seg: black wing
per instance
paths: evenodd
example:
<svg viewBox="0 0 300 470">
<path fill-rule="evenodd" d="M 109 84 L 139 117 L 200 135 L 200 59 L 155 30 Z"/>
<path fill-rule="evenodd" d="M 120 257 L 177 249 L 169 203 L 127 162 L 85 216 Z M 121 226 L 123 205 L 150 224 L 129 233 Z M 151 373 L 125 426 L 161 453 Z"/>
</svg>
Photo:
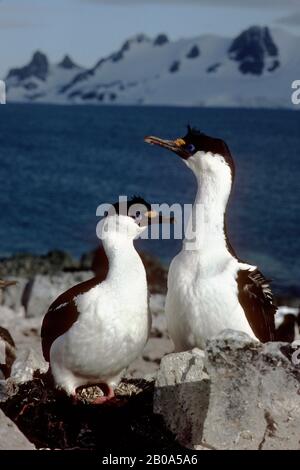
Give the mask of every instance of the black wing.
<svg viewBox="0 0 300 470">
<path fill-rule="evenodd" d="M 246 270 L 240 270 L 237 277 L 239 301 L 246 315 L 248 321 L 256 337 L 262 342 L 275 341 L 275 316 L 277 308 L 273 302 L 273 295 L 268 281 L 259 270 L 255 269 L 254 271 Z"/>
<path fill-rule="evenodd" d="M 101 276 L 96 277 L 76 285 L 62 294 L 52 303 L 44 317 L 41 330 L 42 346 L 43 353 L 45 360 L 49 362 L 50 358 L 50 349 L 55 339 L 64 334 L 78 319 L 79 313 L 75 304 L 74 299 L 77 296 L 86 292 L 104 280 Z"/>
<path fill-rule="evenodd" d="M 44 358 L 48 363 L 50 360 L 50 349 L 53 343 L 57 338 L 65 333 L 72 325 L 78 318 L 79 314 L 73 300 L 62 305 L 62 307 L 56 308 L 50 308 L 46 314 L 43 320 L 41 331 L 42 349 Z"/>
</svg>

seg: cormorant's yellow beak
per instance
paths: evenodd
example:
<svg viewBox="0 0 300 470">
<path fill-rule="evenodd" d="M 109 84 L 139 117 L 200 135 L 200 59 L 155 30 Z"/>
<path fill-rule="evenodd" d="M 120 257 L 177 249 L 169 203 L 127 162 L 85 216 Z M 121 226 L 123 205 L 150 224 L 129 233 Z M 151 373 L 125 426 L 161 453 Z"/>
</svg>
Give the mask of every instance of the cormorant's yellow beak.
<svg viewBox="0 0 300 470">
<path fill-rule="evenodd" d="M 175 219 L 172 217 L 164 216 L 153 210 L 149 210 L 151 211 L 148 211 L 143 214 L 143 218 L 140 224 L 140 226 L 147 226 L 153 224 L 157 224 L 166 223 L 173 224 Z"/>
<path fill-rule="evenodd" d="M 189 158 L 190 157 L 190 153 L 186 148 L 186 143 L 184 139 L 180 138 L 173 140 L 166 140 L 153 136 L 146 136 L 144 139 L 145 142 L 152 145 L 156 145 L 167 149 L 175 153 L 185 160 Z"/>
</svg>

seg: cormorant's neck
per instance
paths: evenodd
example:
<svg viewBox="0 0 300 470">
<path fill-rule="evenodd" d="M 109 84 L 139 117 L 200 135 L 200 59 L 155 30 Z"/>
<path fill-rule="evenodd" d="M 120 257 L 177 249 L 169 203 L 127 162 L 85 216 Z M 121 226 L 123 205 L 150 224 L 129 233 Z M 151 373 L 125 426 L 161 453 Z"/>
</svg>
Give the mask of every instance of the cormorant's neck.
<svg viewBox="0 0 300 470">
<path fill-rule="evenodd" d="M 213 250 L 227 250 L 226 233 L 224 221 L 227 204 L 231 189 L 231 181 L 221 181 L 216 175 L 207 173 L 200 176 L 196 175 L 198 184 L 198 188 L 189 223 L 189 230 L 192 226 L 192 236 L 195 240 L 195 250 L 209 249 Z M 188 241 L 186 238 L 184 244 L 186 249 Z"/>
<path fill-rule="evenodd" d="M 108 259 L 108 269 L 107 280 L 112 279 L 126 279 L 129 283 L 131 278 L 136 276 L 136 275 L 144 270 L 142 262 L 139 255 L 135 249 L 133 242 L 133 240 L 129 240 L 125 238 L 117 237 L 111 237 L 108 239 L 103 241 L 103 246 Z"/>
</svg>

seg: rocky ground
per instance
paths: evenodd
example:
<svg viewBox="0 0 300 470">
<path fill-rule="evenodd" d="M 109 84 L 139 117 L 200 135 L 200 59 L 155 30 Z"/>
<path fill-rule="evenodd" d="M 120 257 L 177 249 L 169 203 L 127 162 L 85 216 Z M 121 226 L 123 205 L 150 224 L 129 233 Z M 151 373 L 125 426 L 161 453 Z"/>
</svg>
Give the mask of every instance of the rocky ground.
<svg viewBox="0 0 300 470">
<path fill-rule="evenodd" d="M 62 252 L 52 252 L 45 256 L 22 255 L 0 262 L 0 278 L 17 280 L 17 284 L 2 291 L 0 302 L 0 334 L 1 340 L 0 360 L 0 448 L 119 449 L 127 448 L 173 450 L 182 445 L 196 449 L 211 448 L 268 448 L 272 411 L 274 405 L 276 423 L 290 423 L 280 427 L 279 438 L 272 443 L 290 448 L 300 448 L 296 434 L 300 435 L 299 408 L 299 374 L 298 365 L 291 365 L 290 358 L 293 350 L 278 342 L 278 348 L 261 349 L 244 338 L 231 337 L 227 344 L 224 338 L 217 343 L 211 343 L 205 352 L 194 352 L 172 355 L 172 344 L 167 335 L 164 311 L 167 272 L 158 261 L 142 253 L 147 273 L 151 296 L 150 303 L 153 319 L 151 336 L 143 353 L 128 369 L 117 392 L 117 401 L 103 406 L 88 404 L 87 395 L 97 395 L 97 388 L 82 392 L 82 401 L 76 405 L 68 398 L 54 389 L 46 373 L 48 365 L 43 360 L 40 343 L 40 329 L 43 316 L 51 302 L 62 292 L 77 283 L 92 277 L 95 272 L 105 277 L 107 261 L 101 249 L 82 257 L 79 261 Z M 263 410 L 252 416 L 243 400 L 250 391 L 252 396 L 255 391 L 250 383 L 251 373 L 259 376 L 255 383 L 260 390 L 265 376 L 270 375 L 269 387 L 275 379 L 284 388 L 281 394 L 285 394 L 285 379 L 290 387 L 290 402 L 284 401 L 278 390 L 274 390 L 274 403 L 267 396 L 267 387 L 255 395 L 255 408 Z M 232 438 L 228 439 L 213 433 L 214 426 L 227 428 Z M 218 394 L 229 409 L 218 417 L 214 415 L 219 406 Z M 281 309 L 277 323 L 282 324 L 283 314 L 292 313 L 294 319 L 296 310 L 286 307 Z M 283 429 L 294 435 L 290 442 L 284 442 Z M 256 427 L 266 433 L 258 443 Z M 231 395 L 236 397 L 236 389 L 244 387 L 239 398 L 230 399 Z M 242 374 L 250 361 L 249 375 Z M 217 386 L 221 372 L 223 386 Z M 279 376 L 272 373 L 280 367 Z M 291 329 L 297 329 L 296 320 Z M 235 389 L 230 377 L 235 379 Z M 233 367 L 237 360 L 240 367 Z M 238 437 L 239 433 L 250 438 Z M 215 402 L 216 409 L 210 407 Z"/>
<path fill-rule="evenodd" d="M 154 396 L 154 412 L 164 418 L 164 423 L 182 445 L 197 450 L 209 449 L 222 450 L 271 450 L 300 449 L 300 351 L 299 344 L 292 345 L 279 342 L 260 344 L 244 333 L 227 330 L 208 342 L 205 351 L 195 350 L 178 354 L 171 354 L 164 357 L 156 380 Z"/>
</svg>

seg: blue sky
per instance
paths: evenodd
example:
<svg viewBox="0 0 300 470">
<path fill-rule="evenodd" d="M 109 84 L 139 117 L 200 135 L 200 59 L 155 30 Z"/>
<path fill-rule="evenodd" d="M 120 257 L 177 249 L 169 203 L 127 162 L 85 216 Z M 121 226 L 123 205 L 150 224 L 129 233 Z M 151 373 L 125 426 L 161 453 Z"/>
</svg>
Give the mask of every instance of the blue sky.
<svg viewBox="0 0 300 470">
<path fill-rule="evenodd" d="M 9 68 L 25 64 L 35 50 L 39 49 L 47 53 L 51 61 L 59 61 L 65 53 L 69 53 L 75 61 L 85 66 L 91 66 L 100 58 L 119 48 L 123 41 L 134 34 L 141 32 L 154 36 L 161 32 L 167 33 L 171 39 L 196 36 L 207 32 L 227 36 L 232 36 L 251 24 L 264 24 L 280 26 L 296 34 L 300 34 L 300 0 L 137 0 L 0 0 L 0 78 L 4 78 Z"/>
</svg>

